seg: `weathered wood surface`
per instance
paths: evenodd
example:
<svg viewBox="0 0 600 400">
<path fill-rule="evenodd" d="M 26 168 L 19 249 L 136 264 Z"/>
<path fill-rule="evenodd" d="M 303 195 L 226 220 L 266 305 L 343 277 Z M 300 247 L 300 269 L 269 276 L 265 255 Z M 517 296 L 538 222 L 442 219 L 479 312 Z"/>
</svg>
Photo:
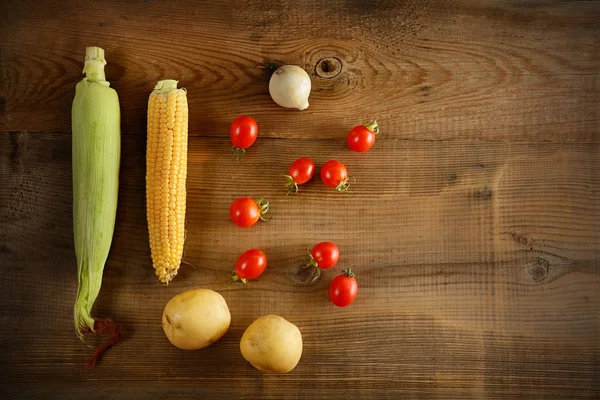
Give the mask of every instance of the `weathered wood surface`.
<svg viewBox="0 0 600 400">
<path fill-rule="evenodd" d="M 500 1 L 475 2 L 413 0 L 398 2 L 352 0 L 319 2 L 309 6 L 290 2 L 250 1 L 233 4 L 228 1 L 199 3 L 195 2 L 136 1 L 124 2 L 46 2 L 5 0 L 2 15 L 2 48 L 6 130 L 69 132 L 72 89 L 81 76 L 83 48 L 91 44 L 103 44 L 108 57 L 107 74 L 123 100 L 124 133 L 142 133 L 147 95 L 157 80 L 174 76 L 190 91 L 191 133 L 203 136 L 226 136 L 228 123 L 240 113 L 250 113 L 260 122 L 263 135 L 271 137 L 341 137 L 355 121 L 376 116 L 386 128 L 387 138 L 595 141 L 600 117 L 598 79 L 600 67 L 598 33 L 600 14 L 598 2 L 576 2 L 508 3 Z M 268 68 L 283 63 L 299 64 L 315 75 L 318 61 L 335 57 L 343 61 L 340 74 L 328 80 L 315 76 L 311 107 L 303 114 L 275 108 L 267 92 Z"/>
<path fill-rule="evenodd" d="M 0 389 L 6 398 L 122 399 L 243 398 L 279 399 L 518 398 L 592 399 L 600 396 L 600 11 L 599 2 L 551 2 L 384 1 L 276 2 L 166 2 L 150 1 L 56 2 L 6 1 L 0 6 L 0 340 Z M 108 78 L 120 94 L 123 120 L 122 170 L 117 227 L 95 315 L 112 317 L 126 326 L 126 341 L 108 352 L 93 372 L 83 367 L 91 351 L 75 337 L 72 319 L 76 282 L 71 220 L 70 107 L 86 44 L 106 48 Z M 160 287 L 151 270 L 144 211 L 145 109 L 148 94 L 157 79 L 175 76 L 188 90 L 191 108 L 186 257 L 188 263 L 169 287 Z M 161 309 L 171 296 L 193 286 L 211 288 L 225 295 L 233 315 L 231 330 L 219 343 L 198 352 L 182 352 L 168 343 L 159 324 Z M 306 348 L 298 368 L 286 376 L 261 375 L 240 356 L 239 339 L 249 323 L 266 313 L 277 313 L 300 326 Z M 354 267 L 361 285 L 358 300 L 348 309 L 334 309 L 326 293 L 333 273 L 312 285 L 297 271 L 306 248 L 320 240 L 335 240 L 343 255 L 338 269 Z M 348 195 L 335 194 L 315 178 L 297 197 L 286 197 L 281 174 L 299 156 L 310 156 L 319 164 L 333 158 L 345 162 L 354 180 Z M 296 112 L 276 108 L 267 92 L 268 72 L 283 62 L 301 65 L 310 72 L 314 88 L 308 111 Z M 243 231 L 229 222 L 228 207 L 236 197 L 270 195 L 273 220 Z M 236 258 L 249 247 L 261 247 L 269 257 L 268 273 L 247 287 L 226 284 Z M 228 125 L 240 113 L 254 115 L 262 136 L 241 161 L 229 157 Z M 347 150 L 344 139 L 350 127 L 368 117 L 377 117 L 384 131 L 371 151 L 360 155 Z"/>
</svg>

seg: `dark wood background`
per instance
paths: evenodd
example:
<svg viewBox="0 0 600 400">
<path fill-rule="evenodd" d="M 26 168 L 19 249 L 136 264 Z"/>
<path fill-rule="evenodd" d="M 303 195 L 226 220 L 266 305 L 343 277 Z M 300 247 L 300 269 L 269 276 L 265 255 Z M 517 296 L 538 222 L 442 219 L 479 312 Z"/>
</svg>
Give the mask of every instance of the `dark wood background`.
<svg viewBox="0 0 600 400">
<path fill-rule="evenodd" d="M 36 1 L 4 0 L 0 6 L 0 385 L 3 398 L 120 399 L 274 399 L 525 398 L 588 399 L 600 397 L 600 3 L 596 1 L 367 1 L 363 0 L 295 1 Z M 86 45 L 106 48 L 108 78 L 120 95 L 123 123 L 121 183 L 116 231 L 94 315 L 112 317 L 125 325 L 125 342 L 110 350 L 92 372 L 84 367 L 92 351 L 76 338 L 71 314 L 77 286 L 72 232 L 70 106 L 81 73 Z M 177 78 L 189 93 L 190 126 L 186 262 L 177 278 L 166 288 L 158 284 L 151 267 L 144 211 L 145 119 L 147 98 L 157 79 Z M 233 316 L 230 332 L 216 344 L 202 351 L 184 352 L 169 344 L 160 325 L 161 309 L 172 295 L 198 286 L 218 290 L 227 300 Z M 255 318 L 268 313 L 277 313 L 299 326 L 304 337 L 304 354 L 296 370 L 284 376 L 262 375 L 243 359 L 238 348 L 242 332 Z M 307 284 L 298 270 L 306 248 L 324 239 L 337 242 L 343 255 L 336 270 L 355 268 L 361 290 L 354 305 L 338 310 L 328 302 L 328 285 L 335 273 L 329 272 L 316 284 Z M 286 197 L 281 174 L 299 156 L 311 156 L 318 164 L 333 158 L 343 161 L 356 179 L 348 195 L 335 194 L 315 178 L 297 197 Z M 310 73 L 313 85 L 309 110 L 298 112 L 277 108 L 268 95 L 268 75 L 281 63 L 299 64 Z M 270 195 L 273 221 L 243 231 L 229 222 L 228 207 L 236 197 Z M 226 284 L 238 255 L 250 247 L 261 247 L 270 259 L 267 273 L 247 287 Z M 254 116 L 260 127 L 260 139 L 239 163 L 229 155 L 228 126 L 240 113 Z M 344 138 L 351 127 L 369 117 L 379 120 L 382 132 L 371 152 L 359 154 L 348 151 Z"/>
</svg>

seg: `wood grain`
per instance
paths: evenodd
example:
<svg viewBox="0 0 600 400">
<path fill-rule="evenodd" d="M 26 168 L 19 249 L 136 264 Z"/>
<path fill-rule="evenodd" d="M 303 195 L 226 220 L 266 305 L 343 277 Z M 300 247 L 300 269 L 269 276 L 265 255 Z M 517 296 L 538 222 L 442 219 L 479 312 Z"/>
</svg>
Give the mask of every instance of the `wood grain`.
<svg viewBox="0 0 600 400">
<path fill-rule="evenodd" d="M 58 1 L 6 0 L 0 4 L 0 268 L 0 392 L 3 398 L 122 399 L 338 399 L 461 398 L 592 399 L 600 397 L 600 42 L 600 2 L 523 2 L 452 0 L 275 2 L 263 1 Z M 92 352 L 75 337 L 71 313 L 77 286 L 72 231 L 70 107 L 76 82 L 81 78 L 82 55 L 87 44 L 106 48 L 107 75 L 121 97 L 123 134 L 122 164 L 116 232 L 94 315 L 111 317 L 125 325 L 125 342 L 110 350 L 93 372 L 83 366 Z M 144 210 L 145 112 L 147 97 L 156 80 L 174 76 L 189 90 L 190 112 L 186 262 L 176 279 L 167 288 L 159 286 L 151 267 Z M 231 329 L 220 342 L 199 352 L 180 351 L 168 343 L 158 322 L 164 305 L 172 295 L 196 286 L 217 290 L 226 298 L 233 315 Z M 301 327 L 305 352 L 296 370 L 286 376 L 262 375 L 241 357 L 238 339 L 253 320 L 269 312 L 281 315 Z M 295 197 L 286 197 L 283 174 L 294 159 L 309 155 L 318 164 L 334 158 L 346 163 L 352 177 L 350 194 L 336 194 L 315 178 Z M 311 75 L 313 87 L 310 109 L 299 113 L 275 107 L 267 92 L 269 74 L 281 63 L 301 64 Z M 267 194 L 274 219 L 245 231 L 234 226 L 227 215 L 231 201 L 240 196 L 260 197 Z M 307 247 L 321 240 L 335 240 L 342 252 L 341 264 L 314 283 L 300 267 Z M 227 284 L 237 256 L 252 246 L 266 251 L 270 264 L 264 276 L 247 287 Z M 261 138 L 239 162 L 231 157 L 227 130 L 232 119 L 243 113 L 257 118 Z M 328 285 L 335 273 L 349 267 L 356 271 L 361 291 L 355 303 L 347 309 L 336 309 L 328 302 Z M 376 116 L 383 130 L 372 150 L 362 155 L 346 150 L 345 135 L 355 123 Z"/>
<path fill-rule="evenodd" d="M 590 398 L 597 394 L 599 369 L 598 258 L 600 199 L 598 144 L 536 144 L 382 141 L 368 154 L 349 154 L 341 141 L 264 139 L 239 162 L 227 156 L 228 140 L 194 137 L 190 142 L 186 260 L 196 267 L 186 266 L 168 288 L 159 287 L 151 268 L 144 217 L 144 145 L 142 136 L 125 136 L 117 230 L 95 313 L 116 318 L 127 327 L 125 342 L 107 353 L 100 367 L 91 372 L 81 368 L 89 353 L 72 332 L 71 309 L 76 287 L 71 229 L 70 138 L 67 134 L 3 134 L 0 139 L 5 183 L 2 188 L 2 264 L 10 266 L 0 284 L 4 365 L 11 372 L 2 379 L 13 396 L 38 397 L 51 392 L 66 398 L 79 398 L 87 389 L 91 398 L 194 398 L 319 398 L 334 391 L 346 397 L 395 398 L 399 396 L 485 398 L 527 397 Z M 193 286 L 211 288 L 225 295 L 233 314 L 231 330 L 219 344 L 199 352 L 179 352 L 164 337 L 158 320 L 163 306 L 171 296 Z M 302 361 L 294 373 L 282 377 L 261 375 L 241 358 L 237 345 L 245 327 L 260 315 L 277 312 L 300 326 L 306 343 Z M 306 246 L 325 239 L 335 240 L 343 251 L 340 268 L 354 267 L 360 280 L 360 295 L 353 307 L 337 311 L 328 303 L 327 290 L 333 271 L 312 285 L 298 271 Z M 317 163 L 336 157 L 351 165 L 356 180 L 347 196 L 330 192 L 318 180 L 305 185 L 298 197 L 286 197 L 280 172 L 285 170 L 291 159 L 313 153 Z M 243 231 L 228 221 L 228 206 L 237 195 L 257 196 L 269 192 L 274 220 Z M 246 288 L 226 284 L 236 259 L 246 248 L 259 246 L 269 255 L 269 272 Z M 128 392 L 117 390 L 111 382 L 124 380 Z M 16 382 L 33 384 L 16 390 Z M 396 165 L 382 172 L 381 165 Z"/>
<path fill-rule="evenodd" d="M 343 137 L 354 124 L 368 118 L 378 118 L 386 137 L 404 139 L 474 139 L 524 141 L 598 141 L 599 127 L 600 46 L 596 33 L 600 26 L 600 9 L 595 2 L 566 3 L 549 1 L 534 7 L 500 1 L 474 2 L 408 0 L 394 7 L 384 1 L 369 2 L 342 0 L 305 4 L 293 2 L 203 2 L 123 1 L 86 3 L 77 1 L 45 2 L 6 0 L 0 22 L 2 54 L 0 95 L 4 110 L 4 130 L 70 132 L 71 89 L 80 78 L 85 45 L 101 45 L 107 50 L 107 76 L 122 98 L 124 134 L 142 133 L 147 97 L 157 80 L 169 77 L 177 78 L 190 92 L 190 134 L 226 137 L 230 120 L 243 113 L 255 116 L 265 137 Z M 310 109 L 301 113 L 280 109 L 269 98 L 267 86 L 270 70 L 284 63 L 301 65 L 312 75 L 313 89 Z M 340 73 L 331 78 L 321 78 L 316 67 L 325 57 L 341 60 Z"/>
</svg>

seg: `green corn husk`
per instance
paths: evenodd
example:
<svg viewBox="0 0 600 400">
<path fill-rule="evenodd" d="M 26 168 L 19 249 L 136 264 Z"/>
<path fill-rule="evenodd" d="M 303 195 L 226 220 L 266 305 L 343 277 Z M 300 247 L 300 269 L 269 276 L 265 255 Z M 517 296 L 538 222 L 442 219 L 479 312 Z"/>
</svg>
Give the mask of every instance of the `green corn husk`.
<svg viewBox="0 0 600 400">
<path fill-rule="evenodd" d="M 94 332 L 98 329 L 98 321 L 91 316 L 91 310 L 100 290 L 104 266 L 109 253 L 114 230 L 117 206 L 120 159 L 120 114 L 119 99 L 116 92 L 105 79 L 104 67 L 106 63 L 103 48 L 89 46 L 86 50 L 85 65 L 83 71 L 86 76 L 77 85 L 72 110 L 72 154 L 74 242 L 77 261 L 78 279 L 78 290 L 74 310 L 74 320 L 77 335 L 83 340 L 83 333 Z M 106 333 L 107 327 L 103 325 L 100 333 Z"/>
</svg>

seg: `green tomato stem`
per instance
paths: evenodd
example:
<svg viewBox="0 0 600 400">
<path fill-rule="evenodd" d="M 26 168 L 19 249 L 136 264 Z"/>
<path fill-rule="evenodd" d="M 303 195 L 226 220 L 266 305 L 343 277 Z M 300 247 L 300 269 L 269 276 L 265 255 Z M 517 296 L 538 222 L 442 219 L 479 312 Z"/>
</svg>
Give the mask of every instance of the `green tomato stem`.
<svg viewBox="0 0 600 400">
<path fill-rule="evenodd" d="M 265 200 L 266 196 L 264 196 L 256 202 L 257 205 L 260 211 L 260 217 L 259 215 L 260 220 L 267 222 L 271 220 L 273 218 L 271 217 L 267 217 L 263 216 L 269 211 L 269 202 Z"/>
<path fill-rule="evenodd" d="M 244 284 L 248 284 L 248 280 L 244 278 L 239 277 L 239 275 L 234 271 L 233 270 L 232 276 L 229 283 L 240 282 Z"/>
<path fill-rule="evenodd" d="M 307 249 L 308 256 L 309 258 L 307 262 L 304 266 L 304 268 L 309 268 L 313 267 L 318 269 L 318 264 L 312 255 L 310 249 Z"/>
<path fill-rule="evenodd" d="M 346 269 L 342 271 L 342 274 L 348 277 L 354 278 L 355 276 L 354 271 L 351 269 Z"/>
<path fill-rule="evenodd" d="M 245 154 L 246 150 L 235 146 L 233 146 L 232 149 L 232 153 L 237 160 L 238 160 Z"/>
<path fill-rule="evenodd" d="M 376 121 L 374 120 L 372 121 L 364 122 L 363 124 L 364 126 L 375 134 L 377 135 L 379 132 L 379 127 Z"/>
<path fill-rule="evenodd" d="M 286 196 L 291 194 L 293 191 L 295 195 L 296 194 L 298 193 L 298 185 L 294 180 L 292 176 L 288 175 L 281 175 L 286 178 L 287 182 L 286 183 L 286 187 L 288 190 Z"/>
<path fill-rule="evenodd" d="M 343 180 L 339 182 L 339 183 L 335 189 L 338 192 L 347 192 L 349 188 L 350 184 L 348 181 L 349 178 L 347 178 Z"/>
</svg>

